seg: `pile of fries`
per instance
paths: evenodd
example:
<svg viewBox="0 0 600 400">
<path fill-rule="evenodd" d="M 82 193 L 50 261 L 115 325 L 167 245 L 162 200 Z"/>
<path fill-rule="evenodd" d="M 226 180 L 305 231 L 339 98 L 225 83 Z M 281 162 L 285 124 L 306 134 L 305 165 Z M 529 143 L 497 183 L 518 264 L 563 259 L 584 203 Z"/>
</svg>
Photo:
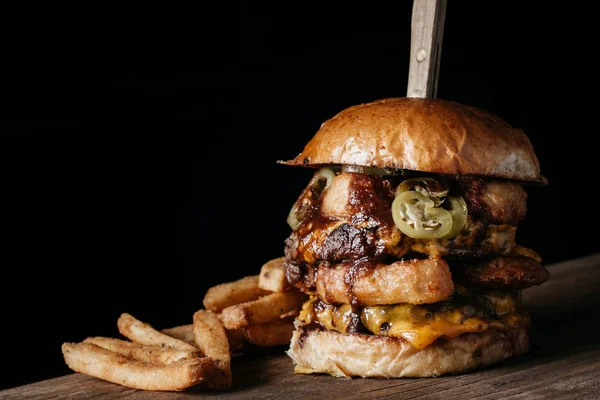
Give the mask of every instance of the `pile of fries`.
<svg viewBox="0 0 600 400">
<path fill-rule="evenodd" d="M 126 339 L 102 337 L 89 337 L 78 343 L 62 343 L 62 353 L 68 367 L 77 372 L 135 389 L 167 391 L 180 391 L 198 385 L 213 389 L 228 389 L 232 386 L 231 356 L 242 355 L 245 346 L 271 347 L 289 344 L 294 329 L 293 322 L 306 298 L 305 294 L 287 285 L 282 256 L 266 262 L 258 275 L 248 276 L 235 281 L 220 284 L 208 289 L 202 302 L 203 307 L 194 313 L 190 324 L 159 330 L 127 313 L 121 314 L 117 321 L 118 330 Z"/>
</svg>

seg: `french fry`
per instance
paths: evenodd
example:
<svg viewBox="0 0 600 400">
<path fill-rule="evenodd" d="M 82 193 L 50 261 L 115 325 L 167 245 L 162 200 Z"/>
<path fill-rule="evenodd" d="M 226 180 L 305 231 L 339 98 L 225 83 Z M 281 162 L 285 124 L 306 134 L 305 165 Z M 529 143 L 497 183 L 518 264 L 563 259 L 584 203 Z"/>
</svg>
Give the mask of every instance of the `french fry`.
<svg viewBox="0 0 600 400">
<path fill-rule="evenodd" d="M 167 347 L 184 350 L 196 351 L 197 349 L 192 345 L 182 340 L 174 338 L 155 329 L 149 324 L 140 321 L 128 313 L 122 313 L 118 320 L 117 325 L 120 333 L 132 341 L 140 344 L 161 347 Z"/>
<path fill-rule="evenodd" d="M 257 299 L 269 293 L 258 286 L 259 275 L 254 275 L 245 277 L 235 281 L 223 283 L 209 288 L 206 293 L 203 300 L 203 304 L 206 309 L 219 313 L 225 308 L 229 306 Z"/>
<path fill-rule="evenodd" d="M 132 388 L 146 390 L 173 391 L 180 391 L 204 381 L 213 374 L 213 362 L 208 358 L 187 358 L 176 361 L 164 366 L 158 366 L 132 359 L 91 343 L 67 343 L 62 344 L 62 351 L 65 362 L 73 371 L 86 374 L 104 380 Z"/>
<path fill-rule="evenodd" d="M 238 329 L 253 325 L 259 325 L 277 319 L 281 315 L 301 307 L 302 303 L 306 300 L 306 295 L 296 289 L 281 293 L 273 293 L 255 300 L 227 307 L 221 313 L 221 320 L 226 329 Z"/>
<path fill-rule="evenodd" d="M 279 257 L 269 261 L 262 265 L 259 276 L 258 286 L 262 289 L 274 292 L 284 292 L 290 288 L 285 275 L 285 268 L 284 263 L 285 257 Z"/>
<path fill-rule="evenodd" d="M 226 328 L 225 331 L 229 344 L 231 355 L 241 351 L 244 347 L 245 343 L 245 338 L 242 329 L 231 330 Z"/>
<path fill-rule="evenodd" d="M 298 316 L 300 312 L 300 308 L 296 308 L 294 309 L 281 315 L 280 318 L 295 317 L 297 317 Z"/>
<path fill-rule="evenodd" d="M 169 364 L 184 358 L 188 358 L 201 357 L 200 350 L 181 350 L 177 349 L 143 345 L 136 343 L 114 338 L 102 337 L 89 337 L 84 340 L 85 343 L 91 343 L 106 349 L 130 358 L 160 366 Z"/>
<path fill-rule="evenodd" d="M 117 320 L 118 330 L 127 340 L 99 336 L 87 338 L 79 343 L 63 342 L 62 349 L 65 362 L 71 370 L 135 389 L 167 391 L 180 391 L 200 383 L 209 388 L 228 389 L 232 387 L 231 356 L 242 349 L 248 341 L 259 348 L 289 344 L 294 328 L 293 322 L 307 296 L 286 282 L 283 256 L 264 263 L 259 275 L 247 276 L 235 281 L 223 283 L 209 288 L 203 299 L 204 308 L 194 313 L 192 323 L 159 330 L 127 313 L 122 313 Z"/>
<path fill-rule="evenodd" d="M 161 332 L 166 334 L 172 337 L 186 342 L 195 346 L 193 331 L 193 324 L 188 324 L 186 325 L 182 325 L 170 328 L 162 329 Z"/>
<path fill-rule="evenodd" d="M 208 387 L 225 389 L 231 387 L 231 373 L 230 362 L 231 360 L 229 342 L 223 325 L 216 314 L 209 310 L 201 309 L 194 313 L 193 320 L 194 337 L 198 348 L 208 357 L 214 360 L 215 373 L 214 377 L 207 382 Z"/>
<path fill-rule="evenodd" d="M 193 324 L 189 324 L 161 330 L 161 332 L 180 340 L 182 340 L 196 346 L 193 329 Z M 226 329 L 225 331 L 229 344 L 231 354 L 235 353 L 243 349 L 245 341 L 244 335 L 241 329 L 233 330 Z"/>
<path fill-rule="evenodd" d="M 282 318 L 263 324 L 250 326 L 243 329 L 244 337 L 252 344 L 259 347 L 268 347 L 286 345 L 290 343 L 294 329 L 294 317 L 288 317 L 286 318 Z"/>
</svg>

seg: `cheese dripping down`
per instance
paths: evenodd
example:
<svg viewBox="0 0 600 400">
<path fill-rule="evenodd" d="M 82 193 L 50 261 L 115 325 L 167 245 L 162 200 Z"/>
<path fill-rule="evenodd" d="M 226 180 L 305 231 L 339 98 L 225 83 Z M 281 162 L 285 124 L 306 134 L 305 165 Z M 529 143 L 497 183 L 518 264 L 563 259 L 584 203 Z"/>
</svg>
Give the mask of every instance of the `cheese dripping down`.
<svg viewBox="0 0 600 400">
<path fill-rule="evenodd" d="M 374 335 L 395 337 L 404 339 L 414 348 L 418 350 L 425 348 L 439 339 L 449 340 L 465 333 L 482 333 L 492 329 L 507 331 L 513 326 L 529 327 L 530 321 L 529 316 L 519 311 L 520 292 L 505 293 L 501 292 L 470 293 L 458 285 L 459 289 L 455 295 L 441 302 L 425 305 L 400 304 L 381 306 L 365 306 L 354 310 L 348 304 L 336 306 L 322 302 L 314 295 L 305 303 L 298 318 L 303 324 L 316 323 L 325 329 L 346 333 L 354 333 L 356 329 L 353 323 L 358 315 L 365 330 Z"/>
</svg>

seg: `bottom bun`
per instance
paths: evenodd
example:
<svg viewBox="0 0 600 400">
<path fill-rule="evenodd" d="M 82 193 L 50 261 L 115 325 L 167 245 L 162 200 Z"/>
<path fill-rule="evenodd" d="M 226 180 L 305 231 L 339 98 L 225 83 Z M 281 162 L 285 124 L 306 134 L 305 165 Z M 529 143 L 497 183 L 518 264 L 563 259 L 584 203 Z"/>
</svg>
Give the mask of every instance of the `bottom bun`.
<svg viewBox="0 0 600 400">
<path fill-rule="evenodd" d="M 493 330 L 482 333 L 474 333 L 464 334 L 448 341 L 439 341 L 421 350 L 416 350 L 407 342 L 402 339 L 389 337 L 363 334 L 342 334 L 334 331 L 310 330 L 300 327 L 295 330 L 287 353 L 295 363 L 295 373 L 325 373 L 338 377 L 389 378 L 412 377 L 432 377 L 476 369 L 527 352 L 529 347 L 529 339 L 527 329 L 516 326 L 506 333 Z"/>
</svg>

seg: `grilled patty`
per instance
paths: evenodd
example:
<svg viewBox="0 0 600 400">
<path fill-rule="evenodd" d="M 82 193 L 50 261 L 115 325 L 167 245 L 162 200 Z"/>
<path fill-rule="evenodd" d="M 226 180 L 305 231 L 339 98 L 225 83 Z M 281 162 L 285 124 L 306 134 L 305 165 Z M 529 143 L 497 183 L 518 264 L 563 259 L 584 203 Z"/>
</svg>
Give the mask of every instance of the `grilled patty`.
<svg viewBox="0 0 600 400">
<path fill-rule="evenodd" d="M 401 258 L 412 252 L 429 255 L 436 255 L 460 258 L 475 258 L 496 255 L 509 255 L 515 246 L 516 225 L 526 215 L 526 194 L 519 184 L 509 182 L 469 177 L 438 177 L 449 190 L 451 194 L 463 196 L 469 212 L 465 227 L 456 237 L 447 239 L 413 239 L 403 234 L 394 223 L 391 210 L 395 189 L 401 180 L 397 177 L 391 177 L 345 172 L 337 174 L 327 189 L 311 203 L 302 223 L 285 241 L 285 257 L 294 264 L 312 264 L 323 261 L 335 263 L 367 257 L 376 260 L 381 260 L 387 257 Z"/>
<path fill-rule="evenodd" d="M 306 293 L 317 293 L 320 299 L 331 304 L 374 305 L 404 303 L 417 304 L 434 303 L 448 297 L 454 289 L 454 281 L 470 288 L 492 290 L 520 290 L 543 283 L 549 279 L 549 271 L 533 258 L 522 256 L 498 257 L 486 260 L 464 262 L 452 261 L 448 263 L 438 256 L 432 256 L 425 259 L 415 259 L 396 261 L 390 264 L 377 263 L 364 259 L 331 265 L 326 263 L 299 266 L 286 261 L 286 278 L 293 285 Z"/>
<path fill-rule="evenodd" d="M 524 289 L 532 286 L 541 284 L 549 279 L 549 271 L 538 263 L 537 261 L 528 257 L 518 256 L 516 257 L 499 257 L 489 260 L 457 264 L 453 266 L 452 271 L 453 279 L 467 286 L 486 289 L 495 289 L 502 290 L 507 288 L 512 289 Z"/>
</svg>

